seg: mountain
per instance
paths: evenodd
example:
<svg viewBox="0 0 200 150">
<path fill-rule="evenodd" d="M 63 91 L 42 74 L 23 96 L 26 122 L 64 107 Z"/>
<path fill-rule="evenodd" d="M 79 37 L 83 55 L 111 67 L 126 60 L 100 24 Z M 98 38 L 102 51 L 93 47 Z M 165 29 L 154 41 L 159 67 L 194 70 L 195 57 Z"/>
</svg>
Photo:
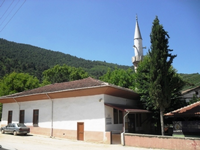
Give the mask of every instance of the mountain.
<svg viewBox="0 0 200 150">
<path fill-rule="evenodd" d="M 77 67 L 81 67 L 82 68 L 89 73 L 90 76 L 92 76 L 97 79 L 101 76 L 107 72 L 108 68 L 115 69 L 116 67 L 119 68 L 124 69 L 133 68 L 133 66 L 127 66 L 110 63 L 108 63 L 101 61 L 96 61 L 86 60 L 82 58 L 79 58 L 75 56 L 71 56 L 70 54 L 65 54 L 63 53 L 45 49 L 30 45 L 17 43 L 15 42 L 8 41 L 4 39 L 0 39 L 0 79 L 6 74 L 8 74 L 14 71 L 19 72 L 23 72 L 28 73 L 37 77 L 41 82 L 42 78 L 42 72 L 58 64 L 61 65 L 65 64 L 69 66 Z M 180 74 L 181 77 L 185 80 L 190 83 L 192 83 L 192 85 L 188 86 L 190 85 L 185 86 L 183 90 L 191 88 L 198 86 L 200 86 L 200 75 L 199 73 L 196 73 L 192 74 Z"/>
<path fill-rule="evenodd" d="M 107 72 L 108 68 L 111 68 L 111 70 L 117 67 L 117 68 L 126 69 L 130 68 L 130 66 L 119 65 L 111 63 L 108 63 L 100 61 L 95 61 L 87 60 L 80 58 L 75 57 L 77 56 L 71 56 L 70 54 L 66 54 L 59 52 L 48 50 L 30 45 L 17 43 L 15 42 L 8 41 L 4 39 L 0 39 L 0 78 L 1 78 L 6 74 L 8 74 L 14 71 L 19 72 L 23 72 L 28 73 L 35 76 L 39 79 L 41 80 L 42 76 L 42 72 L 58 64 L 61 65 L 65 64 L 69 66 L 78 67 L 76 68 L 81 67 L 82 68 L 89 73 L 89 75 L 94 77 L 98 79 L 101 76 Z"/>
<path fill-rule="evenodd" d="M 195 87 L 200 86 L 200 74 L 198 73 L 195 73 L 191 74 L 180 74 L 181 77 L 186 81 L 192 85 L 186 85 L 183 90 L 189 89 Z"/>
</svg>

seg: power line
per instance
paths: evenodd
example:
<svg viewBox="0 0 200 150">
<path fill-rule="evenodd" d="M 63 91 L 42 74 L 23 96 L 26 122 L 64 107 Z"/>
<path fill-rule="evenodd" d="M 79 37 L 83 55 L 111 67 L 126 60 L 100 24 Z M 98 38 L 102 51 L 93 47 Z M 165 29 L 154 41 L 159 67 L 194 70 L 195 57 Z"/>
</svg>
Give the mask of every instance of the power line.
<svg viewBox="0 0 200 150">
<path fill-rule="evenodd" d="M 13 0 L 12 2 L 4 13 L 0 19 L 4 16 L 13 3 L 15 1 Z"/>
<path fill-rule="evenodd" d="M 16 7 L 20 0 L 18 0 L 18 1 L 12 9 L 7 16 L 2 22 L 0 25 L 1 26 L 6 19 L 7 19 L 10 14 L 14 9 Z"/>
<path fill-rule="evenodd" d="M 26 1 L 27 0 L 24 0 L 24 2 L 22 4 L 17 10 L 14 14 L 6 24 L 2 29 L 0 32 L 3 31 L 3 30 L 12 19 L 20 9 Z"/>
</svg>

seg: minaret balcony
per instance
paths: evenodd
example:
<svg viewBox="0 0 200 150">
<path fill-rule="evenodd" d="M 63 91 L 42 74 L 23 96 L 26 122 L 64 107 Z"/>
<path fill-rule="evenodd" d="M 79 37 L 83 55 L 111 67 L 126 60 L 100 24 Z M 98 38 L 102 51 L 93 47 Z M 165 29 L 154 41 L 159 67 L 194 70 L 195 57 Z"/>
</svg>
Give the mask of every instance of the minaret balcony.
<svg viewBox="0 0 200 150">
<path fill-rule="evenodd" d="M 144 56 L 133 56 L 132 59 L 132 63 L 138 62 L 142 61 L 143 57 Z"/>
</svg>

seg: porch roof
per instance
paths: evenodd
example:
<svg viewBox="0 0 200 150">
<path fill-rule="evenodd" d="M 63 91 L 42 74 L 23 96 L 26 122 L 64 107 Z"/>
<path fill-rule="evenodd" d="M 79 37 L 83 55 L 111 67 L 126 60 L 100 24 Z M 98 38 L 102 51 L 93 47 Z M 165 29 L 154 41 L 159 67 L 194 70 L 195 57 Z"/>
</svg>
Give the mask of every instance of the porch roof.
<svg viewBox="0 0 200 150">
<path fill-rule="evenodd" d="M 150 111 L 142 109 L 133 108 L 132 106 L 126 105 L 115 104 L 105 103 L 105 105 L 119 110 L 122 111 L 130 113 L 152 113 Z"/>
<path fill-rule="evenodd" d="M 181 108 L 165 114 L 163 115 L 169 117 L 172 116 L 170 117 L 179 116 L 200 116 L 200 101 L 197 102 L 192 104 Z"/>
</svg>

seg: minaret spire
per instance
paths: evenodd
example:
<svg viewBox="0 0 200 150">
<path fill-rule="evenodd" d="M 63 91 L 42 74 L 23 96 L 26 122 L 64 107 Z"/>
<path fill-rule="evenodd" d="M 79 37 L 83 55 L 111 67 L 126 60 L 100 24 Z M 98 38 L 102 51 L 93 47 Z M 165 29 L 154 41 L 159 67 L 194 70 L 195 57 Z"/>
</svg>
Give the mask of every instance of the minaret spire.
<svg viewBox="0 0 200 150">
<path fill-rule="evenodd" d="M 142 61 L 143 57 L 143 50 L 144 48 L 142 46 L 142 38 L 138 22 L 138 17 L 136 14 L 136 22 L 135 29 L 134 40 L 134 44 L 133 49 L 134 47 L 135 56 L 132 57 L 132 62 L 134 65 L 135 73 L 137 69 L 137 67 L 139 62 Z"/>
<path fill-rule="evenodd" d="M 136 21 L 135 32 L 134 39 L 142 39 L 142 37 L 140 31 L 139 25 L 138 22 L 138 18 L 136 14 Z"/>
</svg>

